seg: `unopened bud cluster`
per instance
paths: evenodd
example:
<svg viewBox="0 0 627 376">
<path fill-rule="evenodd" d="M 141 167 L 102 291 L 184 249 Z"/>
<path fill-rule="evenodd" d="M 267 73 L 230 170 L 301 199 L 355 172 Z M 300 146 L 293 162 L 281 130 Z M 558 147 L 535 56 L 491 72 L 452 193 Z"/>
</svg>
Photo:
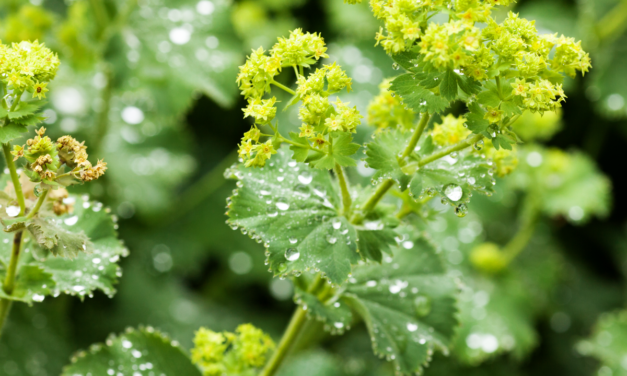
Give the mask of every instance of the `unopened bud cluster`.
<svg viewBox="0 0 627 376">
<path fill-rule="evenodd" d="M 26 145 L 15 145 L 12 153 L 15 161 L 22 157 L 26 159 L 25 172 L 32 182 L 45 182 L 49 184 L 55 182 L 65 186 L 81 182 L 85 182 L 97 179 L 104 174 L 107 168 L 105 162 L 99 160 L 94 167 L 89 161 L 84 142 L 80 143 L 70 136 L 62 136 L 55 143 L 45 134 L 46 128 L 40 127 L 35 137 L 27 140 Z"/>
</svg>

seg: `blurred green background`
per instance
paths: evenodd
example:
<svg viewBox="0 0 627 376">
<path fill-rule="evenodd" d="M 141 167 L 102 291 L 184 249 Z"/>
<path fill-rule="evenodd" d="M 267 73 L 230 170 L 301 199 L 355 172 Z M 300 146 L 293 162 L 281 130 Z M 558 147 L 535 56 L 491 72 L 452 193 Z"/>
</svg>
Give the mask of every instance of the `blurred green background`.
<svg viewBox="0 0 627 376">
<path fill-rule="evenodd" d="M 119 232 L 132 254 L 122 262 L 124 273 L 113 300 L 100 293 L 83 301 L 64 295 L 31 307 L 16 304 L 0 346 L 0 375 L 58 375 L 73 352 L 105 339 L 109 333 L 142 324 L 158 327 L 189 348 L 195 331 L 200 325 L 216 330 L 233 330 L 239 323 L 250 322 L 279 338 L 293 310 L 291 281 L 272 278 L 264 267 L 263 246 L 225 225 L 225 201 L 235 183 L 224 179 L 221 173 L 236 160 L 236 144 L 250 125 L 239 110 L 245 105 L 234 84 L 238 68 L 251 48 L 268 48 L 295 27 L 322 34 L 329 46 L 330 61 L 337 60 L 354 80 L 354 91 L 345 98 L 365 113 L 369 101 L 378 93 L 381 80 L 395 75 L 391 60 L 373 41 L 379 26 L 366 4 L 348 5 L 339 0 L 110 0 L 106 1 L 78 0 L 4 0 L 0 6 L 0 38 L 4 43 L 37 38 L 59 53 L 63 67 L 50 88 L 45 125 L 53 137 L 68 133 L 87 140 L 90 154 L 110 163 L 106 177 L 86 187 L 73 188 L 109 205 L 119 218 Z M 589 335 L 601 313 L 624 308 L 627 265 L 625 151 L 627 147 L 627 34 L 627 4 L 614 0 L 525 0 L 513 8 L 523 16 L 535 20 L 540 32 L 558 32 L 581 39 L 592 57 L 593 69 L 586 77 L 568 81 L 561 130 L 543 144 L 568 151 L 577 150 L 593 159 L 614 185 L 611 214 L 577 226 L 559 215 L 543 218 L 527 248 L 514 265 L 513 276 L 502 284 L 483 278 L 462 291 L 461 304 L 475 327 L 486 325 L 513 341 L 496 351 L 475 346 L 463 327 L 451 357 L 437 355 L 425 375 L 612 375 L 613 370 L 578 352 L 578 342 Z M 489 240 L 503 245 L 514 234 L 523 191 L 514 189 L 516 184 L 498 181 L 496 196 L 473 199 L 468 216 L 459 220 L 450 210 L 430 227 L 453 271 L 469 268 L 468 255 L 473 246 Z M 280 375 L 393 375 L 392 367 L 373 355 L 366 330 L 360 323 L 342 337 L 326 336 L 313 324 L 306 339 L 314 345 L 294 355 Z M 299 126 L 295 110 L 279 115 L 283 127 Z M 370 172 L 362 165 L 350 178 L 367 184 Z M 363 140 L 372 132 L 364 122 L 357 136 Z M 626 357 L 621 371 L 627 375 Z"/>
</svg>

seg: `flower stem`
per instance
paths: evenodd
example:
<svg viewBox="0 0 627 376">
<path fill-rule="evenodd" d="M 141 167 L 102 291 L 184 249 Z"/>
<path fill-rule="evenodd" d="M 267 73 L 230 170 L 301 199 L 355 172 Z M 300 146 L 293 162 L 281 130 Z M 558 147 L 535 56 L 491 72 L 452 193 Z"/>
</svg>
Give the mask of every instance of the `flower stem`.
<svg viewBox="0 0 627 376">
<path fill-rule="evenodd" d="M 289 88 L 273 80 L 270 83 L 274 85 L 291 94 L 292 95 L 296 95 L 296 92 Z"/>
<path fill-rule="evenodd" d="M 601 42 L 606 43 L 615 39 L 616 37 L 621 35 L 627 26 L 627 1 L 622 0 L 611 10 L 603 17 L 597 25 L 597 36 Z"/>
<path fill-rule="evenodd" d="M 485 136 L 478 134 L 469 138 L 454 145 L 444 148 L 437 152 L 423 158 L 418 163 L 421 167 L 425 165 L 441 158 L 454 152 L 462 150 L 477 142 Z"/>
<path fill-rule="evenodd" d="M 13 243 L 11 255 L 5 279 L 3 286 L 3 290 L 6 295 L 11 295 L 15 287 L 15 281 L 18 263 L 22 245 L 23 231 L 19 231 L 15 233 Z M 2 331 L 12 305 L 12 300 L 2 298 L 0 301 L 0 336 L 1 338 Z"/>
<path fill-rule="evenodd" d="M 32 210 L 31 210 L 25 218 L 25 220 L 28 220 L 32 218 L 37 214 L 41 207 L 49 191 L 50 190 L 46 189 L 40 194 L 36 203 Z"/>
<path fill-rule="evenodd" d="M 341 190 L 343 207 L 343 213 L 342 213 L 345 217 L 350 218 L 350 214 L 352 203 L 352 201 L 348 187 L 348 183 L 342 168 L 339 164 L 336 163 L 334 170 L 338 178 Z"/>
<path fill-rule="evenodd" d="M 514 259 L 527 246 L 535 230 L 535 226 L 539 215 L 539 211 L 537 206 L 529 194 L 523 203 L 523 205 L 520 216 L 521 225 L 514 237 L 503 247 L 503 252 L 508 265 Z"/>
<path fill-rule="evenodd" d="M 392 187 L 394 182 L 393 179 L 388 179 L 381 184 L 378 188 L 366 202 L 361 209 L 359 214 L 356 213 L 351 219 L 351 222 L 357 224 L 362 222 L 364 218 L 378 203 L 384 196 L 387 191 Z M 430 116 L 427 112 L 423 113 L 420 121 L 413 133 L 408 144 L 401 155 L 401 160 L 404 160 L 414 150 L 428 123 Z"/>
<path fill-rule="evenodd" d="M 426 111 L 422 116 L 420 121 L 410 140 L 401 157 L 403 159 L 410 155 L 414 150 L 428 123 L 430 116 Z"/>
<path fill-rule="evenodd" d="M 11 154 L 11 143 L 3 143 L 2 145 L 7 167 L 9 169 L 17 200 L 20 207 L 20 211 L 19 216 L 24 215 L 26 207 L 25 206 L 25 201 L 21 186 L 13 158 Z"/>
<path fill-rule="evenodd" d="M 276 350 L 273 355 L 259 375 L 260 376 L 270 376 L 274 375 L 288 354 L 294 344 L 304 325 L 307 322 L 306 311 L 299 306 L 294 313 L 286 330 Z"/>
</svg>

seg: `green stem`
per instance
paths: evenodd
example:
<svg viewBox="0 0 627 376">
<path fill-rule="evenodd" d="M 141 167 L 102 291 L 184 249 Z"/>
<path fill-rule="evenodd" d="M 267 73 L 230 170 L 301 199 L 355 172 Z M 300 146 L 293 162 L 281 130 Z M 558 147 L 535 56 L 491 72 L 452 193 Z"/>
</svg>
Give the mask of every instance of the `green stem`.
<svg viewBox="0 0 627 376">
<path fill-rule="evenodd" d="M 351 222 L 357 224 L 361 223 L 366 215 L 373 209 L 384 196 L 387 191 L 392 187 L 394 182 L 393 179 L 388 179 L 381 184 L 378 188 L 366 202 L 361 209 L 360 213 L 356 213 L 351 219 Z M 402 161 L 413 152 L 428 123 L 430 116 L 427 112 L 422 114 L 420 122 L 414 131 L 408 144 L 401 155 L 401 159 Z"/>
<path fill-rule="evenodd" d="M 500 98 L 501 96 L 501 87 L 500 76 L 496 76 L 495 79 L 496 84 L 499 96 Z"/>
<path fill-rule="evenodd" d="M 462 150 L 472 145 L 480 140 L 485 136 L 478 134 L 469 138 L 454 145 L 450 146 L 423 158 L 418 163 L 421 167 L 425 165 L 441 158 L 454 152 Z"/>
<path fill-rule="evenodd" d="M 91 151 L 95 153 L 101 149 L 102 141 L 106 135 L 109 124 L 109 116 L 113 87 L 113 71 L 111 67 L 108 63 L 105 63 L 103 71 L 106 82 L 104 87 L 101 92 L 101 99 L 102 107 L 97 115 L 95 131 L 96 131 L 95 137 L 96 143 L 92 148 L 95 150 Z"/>
<path fill-rule="evenodd" d="M 39 196 L 37 201 L 35 205 L 28 214 L 25 218 L 25 220 L 28 220 L 34 217 L 39 211 L 41 207 L 44 202 L 47 195 L 49 191 L 48 189 L 45 189 Z"/>
<path fill-rule="evenodd" d="M 521 225 L 515 236 L 503 247 L 502 251 L 508 264 L 526 247 L 533 235 L 539 214 L 538 208 L 532 200 L 531 193 L 529 193 L 524 202 L 520 217 Z"/>
<path fill-rule="evenodd" d="M 264 368 L 259 374 L 259 376 L 273 376 L 294 346 L 307 321 L 307 315 L 305 310 L 299 306 L 294 313 L 286 330 L 283 335 L 277 348 L 273 355 Z M 318 273 L 315 278 L 308 287 L 307 292 L 316 295 L 320 289 L 325 287 L 325 282 L 323 277 Z"/>
<path fill-rule="evenodd" d="M 352 201 L 348 187 L 348 183 L 342 168 L 337 162 L 334 170 L 338 178 L 341 190 L 343 207 L 343 213 L 342 213 L 345 217 L 350 218 L 350 214 L 352 203 Z"/>
<path fill-rule="evenodd" d="M 623 0 L 605 15 L 599 22 L 597 26 L 597 36 L 601 42 L 607 42 L 612 40 L 623 33 L 627 27 L 627 1 Z"/>
<path fill-rule="evenodd" d="M 107 27 L 109 23 L 109 19 L 107 10 L 102 0 L 90 0 L 90 3 L 93 9 L 94 14 L 98 28 L 98 35 L 101 36 L 104 34 Z"/>
<path fill-rule="evenodd" d="M 403 159 L 410 155 L 414 150 L 428 123 L 430 116 L 426 111 L 422 116 L 420 121 L 410 140 L 401 157 Z"/>
<path fill-rule="evenodd" d="M 3 287 L 4 294 L 11 296 L 15 287 L 15 280 L 19 258 L 21 251 L 23 234 L 22 230 L 15 233 L 13 243 L 11 255 Z M 5 323 L 12 305 L 12 300 L 2 298 L 0 301 L 0 338 Z"/>
<path fill-rule="evenodd" d="M 270 83 L 274 85 L 291 94 L 292 95 L 296 95 L 296 92 L 289 88 L 273 80 Z"/>
<path fill-rule="evenodd" d="M 25 201 L 22 189 L 13 159 L 11 152 L 11 143 L 3 143 L 2 146 L 8 170 L 9 169 L 17 200 L 20 207 L 20 211 L 19 216 L 24 215 L 26 209 L 25 205 Z"/>
</svg>

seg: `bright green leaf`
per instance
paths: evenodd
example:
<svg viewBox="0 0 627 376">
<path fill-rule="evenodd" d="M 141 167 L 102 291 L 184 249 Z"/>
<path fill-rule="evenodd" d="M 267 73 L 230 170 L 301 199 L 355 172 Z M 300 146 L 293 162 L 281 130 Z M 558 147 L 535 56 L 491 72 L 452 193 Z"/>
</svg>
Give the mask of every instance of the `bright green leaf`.
<svg viewBox="0 0 627 376">
<path fill-rule="evenodd" d="M 172 375 L 201 376 L 200 372 L 177 342 L 172 340 L 163 334 L 150 327 L 145 328 L 129 329 L 123 334 L 110 336 L 104 344 L 93 345 L 89 350 L 77 353 L 72 359 L 72 363 L 63 370 L 62 376 L 70 376 L 90 374 L 97 375 L 105 375 L 121 373 L 128 374 L 138 373 L 160 375 Z"/>
<path fill-rule="evenodd" d="M 353 275 L 343 294 L 343 299 L 363 318 L 372 339 L 375 353 L 394 362 L 399 374 L 412 374 L 420 371 L 429 362 L 433 348 L 447 351 L 457 325 L 455 296 L 457 287 L 453 280 L 448 276 L 434 246 L 423 238 L 414 238 L 405 241 L 393 257 L 387 257 L 383 265 L 364 265 L 354 269 Z"/>
<path fill-rule="evenodd" d="M 375 174 L 371 177 L 373 181 L 392 178 L 399 184 L 402 191 L 406 188 L 410 178 L 401 169 L 399 163 L 398 156 L 403 150 L 407 141 L 411 135 L 399 129 L 393 130 L 387 130 L 377 133 L 372 141 L 366 145 L 366 157 L 365 161 L 369 167 L 376 170 Z"/>
<path fill-rule="evenodd" d="M 0 127 L 0 143 L 7 143 L 17 138 L 22 136 L 24 132 L 27 132 L 27 127 L 23 125 L 12 122 L 7 125 Z"/>
<path fill-rule="evenodd" d="M 341 334 L 346 330 L 350 329 L 350 325 L 353 318 L 352 310 L 345 303 L 333 300 L 326 302 L 322 302 L 314 295 L 296 287 L 294 300 L 300 305 L 307 308 L 307 317 L 321 321 L 324 325 L 324 329 L 334 334 Z"/>
<path fill-rule="evenodd" d="M 428 112 L 432 114 L 440 112 L 446 109 L 450 102 L 440 95 L 433 94 L 433 92 L 418 85 L 418 80 L 416 79 L 416 75 L 407 73 L 397 77 L 392 81 L 391 90 L 401 97 L 404 103 L 416 112 Z"/>
<path fill-rule="evenodd" d="M 359 149 L 360 145 L 352 142 L 352 134 L 348 132 L 333 132 L 331 135 L 333 142 L 332 147 L 328 152 L 328 153 L 321 158 L 311 162 L 311 165 L 316 168 L 329 170 L 334 168 L 336 163 L 342 166 L 355 166 L 356 164 L 355 160 L 350 157 L 356 153 Z"/>
<path fill-rule="evenodd" d="M 441 82 L 439 86 L 441 95 L 448 100 L 451 101 L 457 98 L 458 94 L 458 85 L 457 81 L 458 77 L 456 73 L 451 69 L 447 69 L 447 71 L 443 74 Z"/>
</svg>

